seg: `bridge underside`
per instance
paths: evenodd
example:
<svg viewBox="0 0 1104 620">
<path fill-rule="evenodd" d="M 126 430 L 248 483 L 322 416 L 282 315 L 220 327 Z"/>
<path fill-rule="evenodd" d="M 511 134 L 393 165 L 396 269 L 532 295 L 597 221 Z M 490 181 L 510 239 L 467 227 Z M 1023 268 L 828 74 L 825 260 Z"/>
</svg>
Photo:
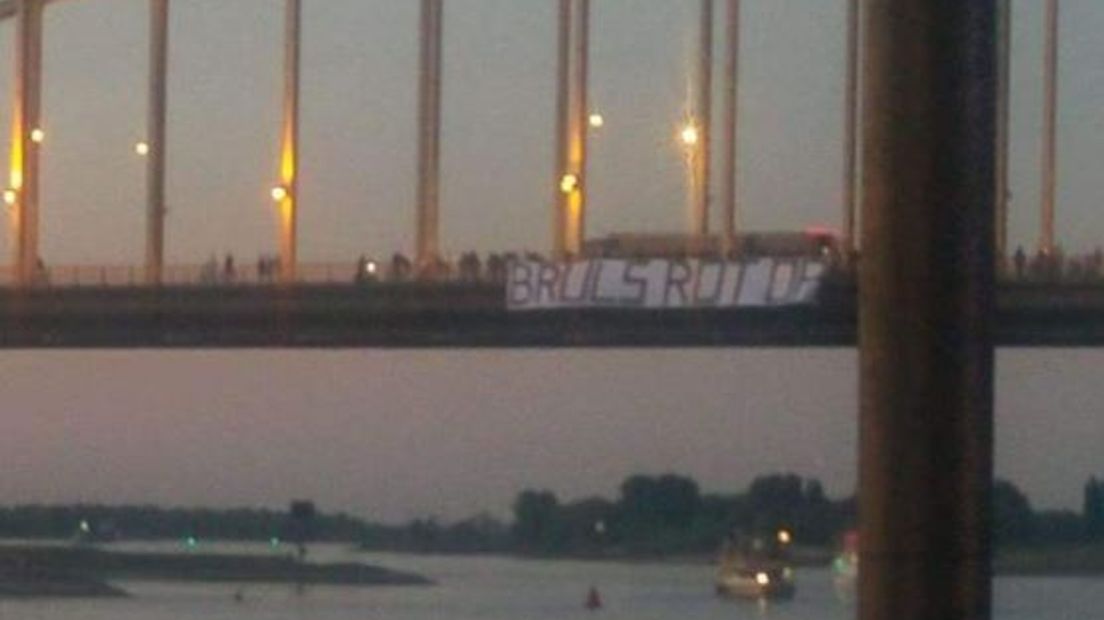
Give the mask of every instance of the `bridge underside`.
<svg viewBox="0 0 1104 620">
<path fill-rule="evenodd" d="M 856 317 L 853 290 L 845 287 L 828 290 L 820 306 L 734 310 L 565 310 L 511 313 L 504 310 L 502 288 L 486 285 L 377 284 L 364 286 L 337 285 L 288 288 L 268 287 L 72 288 L 0 292 L 0 347 L 33 349 L 98 348 L 480 348 L 572 347 L 589 348 L 656 347 L 853 347 L 856 343 Z M 1104 347 L 1104 287 L 1025 285 L 1001 289 L 997 338 L 1002 347 Z"/>
</svg>

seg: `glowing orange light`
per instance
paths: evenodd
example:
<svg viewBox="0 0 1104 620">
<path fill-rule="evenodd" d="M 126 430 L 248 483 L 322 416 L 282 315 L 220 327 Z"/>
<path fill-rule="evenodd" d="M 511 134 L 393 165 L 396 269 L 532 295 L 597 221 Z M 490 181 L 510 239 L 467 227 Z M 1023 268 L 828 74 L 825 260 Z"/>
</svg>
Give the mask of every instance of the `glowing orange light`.
<svg viewBox="0 0 1104 620">
<path fill-rule="evenodd" d="M 579 186 L 579 179 L 577 175 L 571 173 L 567 173 L 561 178 L 560 185 L 560 190 L 565 194 L 570 194 L 576 191 Z"/>
</svg>

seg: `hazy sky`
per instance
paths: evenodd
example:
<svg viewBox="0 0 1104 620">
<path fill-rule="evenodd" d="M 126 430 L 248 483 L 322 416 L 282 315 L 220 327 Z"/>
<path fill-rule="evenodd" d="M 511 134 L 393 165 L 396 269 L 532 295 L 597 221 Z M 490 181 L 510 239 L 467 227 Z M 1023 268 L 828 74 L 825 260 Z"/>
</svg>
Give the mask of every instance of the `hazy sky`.
<svg viewBox="0 0 1104 620">
<path fill-rule="evenodd" d="M 824 477 L 832 492 L 850 491 L 854 475 L 856 369 L 853 352 L 666 352 L 200 353 L 6 353 L 0 357 L 0 385 L 8 413 L 0 441 L 0 497 L 3 502 L 88 500 L 281 505 L 291 496 L 314 496 L 324 505 L 388 519 L 430 513 L 456 517 L 487 507 L 501 512 L 521 485 L 548 485 L 568 496 L 606 492 L 629 472 L 679 470 L 699 477 L 709 489 L 737 490 L 760 470 L 794 469 Z M 302 254 L 307 261 L 348 261 L 363 252 L 379 256 L 410 247 L 413 186 L 417 1 L 413 0 L 305 0 Z M 281 7 L 280 0 L 173 0 L 168 247 L 171 262 L 202 261 L 211 253 L 232 251 L 244 260 L 273 249 L 272 187 L 279 116 Z M 552 0 L 447 0 L 446 5 L 443 242 L 446 249 L 546 248 L 548 242 L 552 142 L 554 25 Z M 131 148 L 143 136 L 147 3 L 140 0 L 70 0 L 49 10 L 47 21 L 43 222 L 43 254 L 49 264 L 137 262 L 143 253 L 143 164 Z M 748 227 L 777 229 L 838 222 L 844 0 L 745 0 L 741 96 L 741 202 Z M 591 234 L 684 226 L 683 165 L 673 137 L 685 107 L 699 3 L 691 0 L 603 0 L 594 3 L 593 104 L 608 120 L 593 142 Z M 1104 473 L 1097 352 L 1002 353 L 998 427 L 1000 472 L 1017 480 L 1043 505 L 1076 506 L 1085 476 Z M 1096 213 L 1101 181 L 1095 163 L 1103 160 L 1104 8 L 1097 0 L 1065 0 L 1063 6 L 1060 237 L 1069 249 L 1091 248 L 1104 238 Z M 1035 238 L 1041 58 L 1041 2 L 1021 0 L 1015 4 L 1013 242 Z M 0 50 L 11 50 L 11 24 L 0 25 Z M 10 108 L 0 103 L 0 138 L 5 140 Z M 10 62 L 0 62 L 0 84 L 10 83 Z"/>
</svg>

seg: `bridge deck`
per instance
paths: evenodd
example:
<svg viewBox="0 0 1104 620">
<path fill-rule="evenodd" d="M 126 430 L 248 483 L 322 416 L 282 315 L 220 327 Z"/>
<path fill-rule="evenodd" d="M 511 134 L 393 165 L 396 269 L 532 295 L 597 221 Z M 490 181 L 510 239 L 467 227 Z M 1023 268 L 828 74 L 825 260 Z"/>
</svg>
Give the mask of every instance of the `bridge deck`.
<svg viewBox="0 0 1104 620">
<path fill-rule="evenodd" d="M 143 348 L 566 347 L 846 347 L 856 345 L 854 288 L 839 285 L 826 290 L 819 306 L 723 310 L 566 310 L 514 313 L 505 311 L 502 288 L 485 284 L 424 285 L 396 284 L 298 286 L 286 289 L 273 286 L 195 286 L 158 288 L 56 288 L 24 291 L 0 290 L 0 348 Z M 1015 284 L 1000 288 L 997 335 L 999 345 L 1021 347 L 1104 347 L 1104 285 Z"/>
</svg>

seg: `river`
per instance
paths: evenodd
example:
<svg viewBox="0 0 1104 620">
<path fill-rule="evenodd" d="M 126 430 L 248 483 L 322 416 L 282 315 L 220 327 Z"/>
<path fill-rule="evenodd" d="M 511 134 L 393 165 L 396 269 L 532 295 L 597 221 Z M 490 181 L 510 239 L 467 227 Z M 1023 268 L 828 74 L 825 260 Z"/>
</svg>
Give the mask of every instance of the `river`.
<svg viewBox="0 0 1104 620">
<path fill-rule="evenodd" d="M 804 570 L 797 573 L 798 593 L 793 601 L 766 605 L 720 600 L 711 593 L 711 566 L 519 560 L 493 557 L 435 557 L 380 554 L 356 554 L 365 561 L 421 572 L 439 583 L 427 588 L 349 588 L 315 587 L 299 595 L 287 586 L 248 586 L 243 592 L 243 601 L 235 601 L 233 585 L 187 585 L 137 582 L 120 584 L 134 596 L 121 600 L 0 602 L 0 620 L 367 620 L 566 620 L 598 617 L 613 620 L 731 620 L 735 619 L 824 620 L 854 618 L 854 603 L 839 600 L 827 570 Z M 996 583 L 995 619 L 1068 620 L 1097 617 L 1104 604 L 1104 578 L 1001 578 Z M 599 588 L 606 606 L 598 614 L 584 611 L 582 603 L 591 584 Z M 353 553 L 329 548 L 324 559 L 352 559 Z"/>
</svg>

